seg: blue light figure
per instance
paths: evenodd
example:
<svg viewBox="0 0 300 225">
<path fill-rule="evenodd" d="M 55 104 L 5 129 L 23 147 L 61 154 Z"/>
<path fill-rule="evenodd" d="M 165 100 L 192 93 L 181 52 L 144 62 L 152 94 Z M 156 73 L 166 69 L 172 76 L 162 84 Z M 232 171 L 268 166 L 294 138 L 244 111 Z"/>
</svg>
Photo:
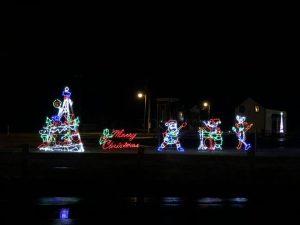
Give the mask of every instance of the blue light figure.
<svg viewBox="0 0 300 225">
<path fill-rule="evenodd" d="M 60 211 L 60 218 L 61 220 L 68 219 L 69 219 L 69 208 L 62 208 Z"/>
<path fill-rule="evenodd" d="M 159 146 L 157 150 L 160 151 L 162 151 L 167 145 L 171 145 L 176 144 L 177 151 L 183 152 L 184 150 L 181 146 L 181 145 L 178 138 L 179 132 L 181 128 L 186 126 L 187 124 L 185 121 L 178 129 L 177 121 L 175 120 L 169 120 L 169 121 L 165 123 L 165 125 L 167 128 L 167 129 L 163 134 L 163 143 Z"/>
</svg>

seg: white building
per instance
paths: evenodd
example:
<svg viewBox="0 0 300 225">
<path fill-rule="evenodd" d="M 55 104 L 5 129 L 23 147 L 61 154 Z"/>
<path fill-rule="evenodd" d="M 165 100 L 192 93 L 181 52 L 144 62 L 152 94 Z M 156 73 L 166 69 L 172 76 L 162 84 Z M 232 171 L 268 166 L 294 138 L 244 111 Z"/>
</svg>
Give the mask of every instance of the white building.
<svg viewBox="0 0 300 225">
<path fill-rule="evenodd" d="M 251 98 L 247 98 L 235 108 L 235 114 L 246 116 L 249 123 L 254 123 L 253 128 L 248 132 L 254 132 L 255 130 L 259 133 L 262 133 L 266 135 L 277 134 L 285 134 L 287 131 L 286 123 L 287 117 L 287 112 L 282 110 L 273 109 L 267 108 L 263 106 Z"/>
</svg>

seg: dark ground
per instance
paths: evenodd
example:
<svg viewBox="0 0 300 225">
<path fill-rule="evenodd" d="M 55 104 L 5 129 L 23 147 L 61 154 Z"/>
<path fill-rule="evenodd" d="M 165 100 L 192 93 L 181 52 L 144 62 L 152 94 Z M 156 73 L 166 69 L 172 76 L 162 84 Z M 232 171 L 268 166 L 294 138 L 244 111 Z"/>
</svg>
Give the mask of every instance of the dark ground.
<svg viewBox="0 0 300 225">
<path fill-rule="evenodd" d="M 300 176 L 300 158 L 284 157 L 214 156 L 163 154 L 140 155 L 136 154 L 113 154 L 39 153 L 1 153 L 0 160 L 1 191 L 2 195 L 0 201 L 2 207 L 3 219 L 11 218 L 14 222 L 14 215 L 20 215 L 27 221 L 46 224 L 54 224 L 54 220 L 59 218 L 58 210 L 65 206 L 73 213 L 69 216 L 75 220 L 71 224 L 84 224 L 88 221 L 95 221 L 102 222 L 109 218 L 112 222 L 129 221 L 135 224 L 188 224 L 193 221 L 211 223 L 221 220 L 227 222 L 248 224 L 261 221 L 273 221 L 277 220 L 290 221 L 295 217 L 300 196 L 299 192 Z M 45 197 L 59 197 L 74 197 L 81 200 L 75 203 L 66 201 L 62 204 L 38 204 Z M 236 197 L 248 199 L 246 202 L 234 204 L 228 200 Z M 199 203 L 199 199 L 216 198 L 221 199 L 221 203 L 209 200 L 208 204 Z M 165 202 L 165 198 L 172 199 Z"/>
<path fill-rule="evenodd" d="M 271 151 L 266 154 L 257 150 L 257 154 L 192 154 L 188 151 L 183 154 L 166 153 L 158 154 L 138 152 L 105 154 L 89 152 L 83 153 L 40 153 L 36 151 L 23 151 L 21 144 L 26 142 L 26 136 L 20 135 L 25 139 L 19 139 L 12 149 L 2 147 L 0 154 L 0 188 L 1 224 L 17 224 L 18 219 L 27 224 L 118 224 L 122 223 L 139 224 L 213 224 L 217 223 L 244 224 L 280 222 L 288 225 L 297 218 L 298 212 L 300 180 L 300 154 L 273 155 Z M 60 211 L 69 210 L 69 219 L 59 219 Z M 33 138 L 33 144 L 39 138 Z"/>
</svg>

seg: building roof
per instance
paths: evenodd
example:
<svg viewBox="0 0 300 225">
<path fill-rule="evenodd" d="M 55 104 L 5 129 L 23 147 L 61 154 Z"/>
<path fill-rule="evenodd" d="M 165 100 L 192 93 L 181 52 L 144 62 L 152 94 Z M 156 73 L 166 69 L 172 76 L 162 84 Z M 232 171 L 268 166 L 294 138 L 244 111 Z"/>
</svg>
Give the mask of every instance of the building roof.
<svg viewBox="0 0 300 225">
<path fill-rule="evenodd" d="M 278 101 L 277 102 L 275 98 L 270 99 L 263 96 L 259 97 L 248 97 L 245 99 L 241 101 L 237 104 L 236 103 L 236 107 L 240 105 L 246 101 L 250 99 L 251 100 L 255 102 L 266 109 L 272 109 L 281 111 L 285 111 L 284 106 L 282 99 L 278 99 Z"/>
</svg>

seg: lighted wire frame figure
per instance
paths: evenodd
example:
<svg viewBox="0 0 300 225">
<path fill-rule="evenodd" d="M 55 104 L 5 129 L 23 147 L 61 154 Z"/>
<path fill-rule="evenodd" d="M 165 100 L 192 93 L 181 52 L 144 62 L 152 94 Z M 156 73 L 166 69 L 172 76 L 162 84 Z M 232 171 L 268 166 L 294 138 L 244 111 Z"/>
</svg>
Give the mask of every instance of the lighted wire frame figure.
<svg viewBox="0 0 300 225">
<path fill-rule="evenodd" d="M 198 148 L 198 150 L 207 150 L 205 149 L 211 150 L 215 150 L 217 149 L 222 150 L 222 142 L 223 144 L 222 132 L 219 126 L 221 123 L 220 119 L 218 118 L 214 118 L 207 121 L 203 121 L 205 127 L 199 127 L 198 133 L 199 133 L 200 140 L 200 144 Z"/>
<path fill-rule="evenodd" d="M 239 151 L 244 144 L 244 149 L 247 150 L 251 148 L 251 144 L 250 143 L 246 143 L 246 133 L 253 125 L 252 123 L 250 124 L 246 122 L 245 123 L 246 117 L 238 115 L 236 117 L 237 122 L 238 121 L 232 129 L 236 134 L 239 142 L 236 148 L 237 148 Z"/>
<path fill-rule="evenodd" d="M 182 148 L 178 138 L 179 133 L 180 129 L 186 126 L 187 124 L 185 121 L 178 129 L 177 121 L 175 120 L 169 120 L 169 121 L 165 123 L 165 125 L 167 128 L 167 129 L 163 134 L 163 143 L 158 147 L 158 151 L 162 151 L 167 145 L 171 145 L 176 144 L 177 151 L 184 151 L 184 149 Z"/>
<path fill-rule="evenodd" d="M 62 93 L 64 97 L 63 103 L 57 99 L 53 102 L 53 106 L 58 109 L 58 113 L 50 118 L 46 117 L 46 124 L 40 132 L 41 138 L 43 139 L 43 143 L 38 147 L 40 150 L 51 151 L 72 151 L 83 152 L 84 150 L 78 130 L 79 122 L 79 118 L 74 118 L 73 110 L 72 107 L 73 103 L 70 98 L 71 94 L 68 87 L 65 87 Z"/>
</svg>

